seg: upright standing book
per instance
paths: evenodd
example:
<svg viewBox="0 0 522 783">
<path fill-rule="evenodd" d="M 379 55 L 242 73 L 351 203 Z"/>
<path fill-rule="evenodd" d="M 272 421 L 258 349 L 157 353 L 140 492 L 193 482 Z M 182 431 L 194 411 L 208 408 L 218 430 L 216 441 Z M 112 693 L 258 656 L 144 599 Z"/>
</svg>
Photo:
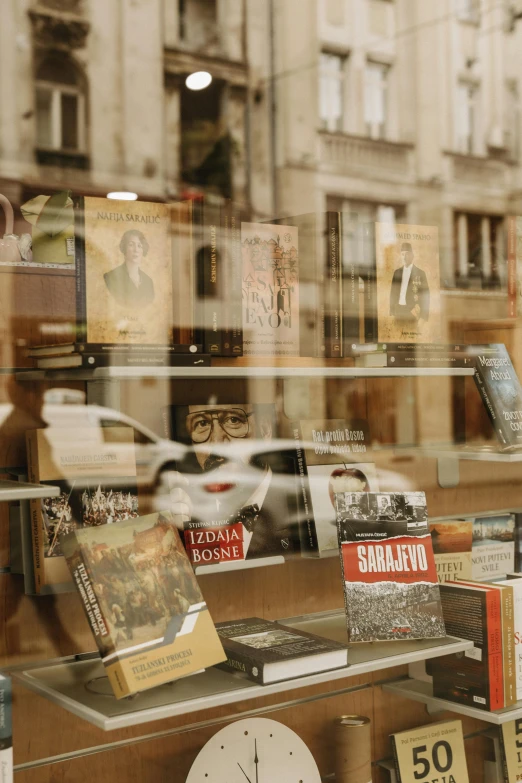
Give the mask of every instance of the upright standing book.
<svg viewBox="0 0 522 783">
<path fill-rule="evenodd" d="M 95 529 L 76 530 L 63 537 L 61 543 L 70 571 L 83 603 L 85 612 L 116 698 L 121 698 L 194 673 L 225 660 L 225 655 L 215 628 L 178 534 L 179 518 L 170 512 L 162 512 L 120 522 Z"/>
<path fill-rule="evenodd" d="M 377 223 L 375 227 L 377 287 L 378 342 L 386 343 L 435 343 L 441 340 L 441 318 L 438 231 L 437 227 L 387 223 Z"/>
<path fill-rule="evenodd" d="M 473 520 L 457 520 L 430 523 L 430 529 L 439 583 L 461 579 L 472 579 L 472 546 Z"/>
<path fill-rule="evenodd" d="M 132 430 L 129 426 L 104 429 L 104 440 L 100 444 L 98 428 L 78 429 L 72 433 L 68 428 L 51 428 L 27 431 L 28 474 L 31 482 L 58 485 L 62 491 L 59 497 L 30 500 L 30 506 L 36 593 L 47 592 L 70 582 L 70 575 L 61 550 L 61 535 L 82 527 L 97 527 L 138 515 L 138 502 L 135 449 Z"/>
<path fill-rule="evenodd" d="M 479 352 L 476 358 L 474 379 L 502 450 L 510 451 L 522 447 L 522 389 L 505 344 L 493 344 L 483 351 Z"/>
<path fill-rule="evenodd" d="M 243 311 L 244 356 L 270 356 L 291 357 L 300 355 L 300 322 L 299 251 L 298 230 L 295 226 L 257 223 L 242 223 L 241 233 L 242 251 Z"/>
<path fill-rule="evenodd" d="M 513 571 L 515 566 L 515 517 L 510 514 L 474 518 L 472 524 L 473 537 L 472 548 L 472 579 L 476 581 L 487 581 L 497 579 L 505 579 L 507 574 Z"/>
<path fill-rule="evenodd" d="M 171 253 L 171 218 L 168 205 L 159 203 L 119 201 L 92 197 L 75 198 L 75 240 L 78 341 L 90 343 L 121 344 L 152 344 L 167 345 L 173 342 L 173 326 L 176 315 L 173 306 L 173 271 Z"/>
<path fill-rule="evenodd" d="M 349 641 L 356 642 L 435 638 L 445 636 L 437 575 L 428 523 L 425 496 L 423 492 L 390 493 L 364 492 L 344 492 L 335 495 L 341 563 Z"/>
<path fill-rule="evenodd" d="M 336 420 L 303 420 L 293 425 L 294 437 L 296 441 L 302 498 L 302 511 L 300 524 L 301 554 L 306 557 L 320 557 L 338 550 L 335 504 L 335 493 L 349 491 L 375 491 L 379 489 L 375 465 L 368 461 L 369 435 L 367 422 L 363 420 Z"/>
</svg>

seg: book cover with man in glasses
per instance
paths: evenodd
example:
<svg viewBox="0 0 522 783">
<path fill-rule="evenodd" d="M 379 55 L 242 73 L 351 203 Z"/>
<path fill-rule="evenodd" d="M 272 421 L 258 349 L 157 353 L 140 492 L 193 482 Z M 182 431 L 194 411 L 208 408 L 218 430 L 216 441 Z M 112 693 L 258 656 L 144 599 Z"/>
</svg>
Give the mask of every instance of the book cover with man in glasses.
<svg viewBox="0 0 522 783">
<path fill-rule="evenodd" d="M 275 410 L 272 404 L 230 404 L 171 406 L 163 410 L 166 436 L 192 446 L 183 461 L 176 466 L 181 476 L 180 489 L 187 494 L 187 504 L 191 510 L 190 519 L 184 523 L 184 544 L 197 573 L 239 565 L 260 558 L 271 558 L 271 562 L 282 562 L 287 555 L 299 549 L 296 459 L 295 449 L 280 449 L 273 437 L 275 430 Z"/>
</svg>

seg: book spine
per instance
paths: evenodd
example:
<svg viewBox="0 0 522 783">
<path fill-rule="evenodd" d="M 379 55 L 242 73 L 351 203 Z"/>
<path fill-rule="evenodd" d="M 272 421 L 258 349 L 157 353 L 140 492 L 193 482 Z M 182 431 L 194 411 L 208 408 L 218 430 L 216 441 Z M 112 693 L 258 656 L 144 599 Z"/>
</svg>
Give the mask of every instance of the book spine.
<svg viewBox="0 0 522 783">
<path fill-rule="evenodd" d="M 505 449 L 511 448 L 509 433 L 505 427 L 501 417 L 491 398 L 486 386 L 485 377 L 479 362 L 477 360 L 474 376 L 474 380 L 481 397 L 487 413 L 489 417 L 501 446 Z M 487 374 L 487 367 L 485 371 Z"/>
<path fill-rule="evenodd" d="M 487 592 L 486 597 L 487 644 L 488 666 L 489 690 L 489 709 L 492 711 L 504 707 L 503 669 L 502 660 L 502 636 L 501 613 L 501 601 L 500 596 L 497 591 L 492 590 Z"/>
<path fill-rule="evenodd" d="M 143 354 L 136 352 L 113 355 L 105 353 L 94 353 L 86 352 L 79 357 L 79 363 L 70 364 L 64 363 L 60 365 L 59 357 L 37 359 L 36 364 L 38 369 L 55 369 L 71 367 L 82 369 L 94 369 L 98 367 L 177 367 L 210 366 L 210 357 L 206 354 L 166 354 L 162 356 L 149 353 Z M 70 355 L 63 357 L 66 361 Z"/>
<path fill-rule="evenodd" d="M 35 580 L 35 591 L 38 595 L 41 591 L 43 574 L 43 559 L 44 555 L 42 501 L 41 499 L 31 499 L 29 503 L 32 537 L 33 560 Z M 26 439 L 28 474 L 28 482 L 36 484 L 41 483 L 38 459 L 38 443 L 36 430 L 30 430 L 26 432 Z"/>
<path fill-rule="evenodd" d="M 325 283 L 325 357 L 330 358 L 340 358 L 342 354 L 342 309 L 341 262 L 340 212 L 326 212 L 326 260 Z"/>
<path fill-rule="evenodd" d="M 71 571 L 73 581 L 80 595 L 85 613 L 92 632 L 101 654 L 102 658 L 114 652 L 115 648 L 110 639 L 109 628 L 106 622 L 95 591 L 93 587 L 83 552 L 83 548 L 74 532 L 67 536 L 67 543 L 69 550 L 73 549 L 80 552 L 80 558 L 71 565 L 71 559 L 66 555 L 67 562 Z"/>
<path fill-rule="evenodd" d="M 221 207 L 221 239 L 220 243 L 221 257 L 221 273 L 222 277 L 221 294 L 221 315 L 222 327 L 221 331 L 222 343 L 222 356 L 232 356 L 232 342 L 231 337 L 232 331 L 231 320 L 232 298 L 232 282 L 230 254 L 231 247 L 230 240 L 232 207 L 229 200 L 226 200 Z"/>
<path fill-rule="evenodd" d="M 192 204 L 192 235 L 193 239 L 192 250 L 193 266 L 195 270 L 194 289 L 194 338 L 196 343 L 200 343 L 204 347 L 204 333 L 205 335 L 204 320 L 205 315 L 204 306 L 205 301 L 204 290 L 204 245 L 203 222 L 203 205 L 201 201 L 194 201 Z"/>
<path fill-rule="evenodd" d="M 230 245 L 229 249 L 230 269 L 230 281 L 227 281 L 230 286 L 231 294 L 231 309 L 229 315 L 231 326 L 231 354 L 234 356 L 243 356 L 243 350 L 242 297 L 242 269 L 241 246 L 241 209 L 232 203 L 231 205 L 230 228 Z"/>
<path fill-rule="evenodd" d="M 153 355 L 156 353 L 161 354 L 194 354 L 203 352 L 203 348 L 202 343 L 161 345 L 152 345 L 118 344 L 114 345 L 110 344 L 94 343 L 76 342 L 74 345 L 74 352 L 82 353 L 89 352 L 94 354 L 97 353 L 118 354 L 137 353 L 144 354 L 149 353 Z M 35 355 L 31 358 L 38 358 L 39 354 Z"/>
<path fill-rule="evenodd" d="M 312 508 L 312 504 L 309 489 L 305 454 L 301 446 L 301 434 L 299 428 L 294 428 L 294 438 L 296 442 L 297 465 L 298 465 L 300 488 L 300 501 L 299 506 L 302 510 L 301 517 L 299 524 L 299 535 L 301 547 L 301 555 L 304 557 L 314 557 L 318 556 L 318 544 Z"/>
<path fill-rule="evenodd" d="M 507 586 L 503 586 L 501 591 L 502 601 L 502 622 L 503 638 L 504 660 L 504 678 L 505 706 L 509 706 L 513 704 L 517 701 L 516 692 L 516 672 L 514 642 L 514 591 L 512 587 Z"/>
<path fill-rule="evenodd" d="M 397 783 L 402 783 L 400 772 L 400 768 L 396 744 L 396 739 L 394 735 L 390 736 L 392 747 L 394 764 Z"/>
<path fill-rule="evenodd" d="M 508 287 L 508 316 L 515 319 L 517 315 L 517 269 L 516 248 L 517 244 L 516 225 L 516 216 L 507 216 L 507 256 L 508 278 L 507 289 Z"/>
<path fill-rule="evenodd" d="M 240 672 L 246 674 L 248 678 L 262 685 L 264 684 L 264 663 L 254 659 L 251 656 L 227 649 L 226 644 L 226 640 L 220 639 L 223 644 L 227 660 L 221 664 L 217 664 L 219 668 L 223 668 L 228 671 Z"/>
<path fill-rule="evenodd" d="M 504 739 L 504 735 L 503 726 L 501 725 L 498 732 L 499 738 L 499 744 L 504 783 L 511 783 L 509 774 L 509 770 L 507 754 Z"/>
<path fill-rule="evenodd" d="M 204 231 L 205 243 L 203 249 L 203 262 L 204 266 L 203 275 L 204 315 L 204 338 L 203 343 L 205 352 L 214 355 L 222 355 L 222 318 L 220 297 L 223 285 L 221 278 L 223 264 L 221 242 L 221 229 L 220 210 L 212 207 L 203 210 L 204 218 Z"/>
<path fill-rule="evenodd" d="M 352 641 L 351 640 L 352 624 L 351 619 L 350 604 L 347 593 L 346 586 L 346 576 L 344 567 L 343 544 L 340 539 L 340 523 L 337 521 L 337 527 L 339 547 L 339 552 L 341 567 L 341 573 L 343 588 L 343 594 L 347 624 L 347 632 L 348 642 Z"/>
<path fill-rule="evenodd" d="M 361 302 L 361 295 L 359 289 L 359 274 L 358 267 L 352 248 L 351 258 L 347 259 L 343 253 L 341 266 L 342 296 L 343 340 L 343 357 L 352 356 L 355 351 L 354 346 L 360 345 L 360 322 L 362 313 Z M 343 224 L 341 215 L 341 237 L 343 230 Z"/>
<path fill-rule="evenodd" d="M 81 195 L 73 199 L 75 238 L 75 272 L 76 278 L 75 282 L 76 290 L 76 339 L 79 341 L 84 341 L 88 339 L 86 304 L 86 280 L 85 257 L 85 200 Z"/>
<path fill-rule="evenodd" d="M 376 260 L 375 237 L 375 226 L 372 224 L 364 228 L 363 243 L 364 267 L 365 271 L 364 278 L 364 328 L 365 342 L 376 342 L 378 338 L 377 294 L 376 289 Z"/>
<path fill-rule="evenodd" d="M 14 776 L 13 763 L 13 747 L 12 706 L 12 679 L 8 676 L 0 675 L 0 779 L 1 783 L 13 783 Z"/>
</svg>

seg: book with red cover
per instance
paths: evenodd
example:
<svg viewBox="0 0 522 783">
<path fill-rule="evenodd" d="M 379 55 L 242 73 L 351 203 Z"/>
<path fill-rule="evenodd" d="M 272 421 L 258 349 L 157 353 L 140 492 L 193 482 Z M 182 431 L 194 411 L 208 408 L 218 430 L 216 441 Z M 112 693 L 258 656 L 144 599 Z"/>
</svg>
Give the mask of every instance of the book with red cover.
<svg viewBox="0 0 522 783">
<path fill-rule="evenodd" d="M 378 492 L 342 492 L 335 495 L 341 564 L 343 577 L 349 642 L 358 642 L 434 638 L 446 636 L 431 538 L 428 525 L 425 496 L 423 492 L 390 493 Z"/>
<path fill-rule="evenodd" d="M 450 655 L 432 660 L 430 670 L 433 677 L 433 695 L 437 697 L 486 710 L 495 710 L 504 707 L 502 631 L 501 624 L 501 601 L 500 592 L 475 583 L 448 582 L 440 586 L 441 599 L 446 627 L 448 634 L 473 641 L 473 648 L 462 653 Z"/>
</svg>

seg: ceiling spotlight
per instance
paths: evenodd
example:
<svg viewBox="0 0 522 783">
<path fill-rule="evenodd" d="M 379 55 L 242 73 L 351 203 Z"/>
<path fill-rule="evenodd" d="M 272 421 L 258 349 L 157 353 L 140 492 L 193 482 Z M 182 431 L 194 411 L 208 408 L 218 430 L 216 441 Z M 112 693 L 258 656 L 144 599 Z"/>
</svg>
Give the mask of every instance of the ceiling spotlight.
<svg viewBox="0 0 522 783">
<path fill-rule="evenodd" d="M 199 71 L 191 74 L 187 77 L 185 83 L 188 89 L 196 91 L 204 89 L 210 85 L 212 81 L 212 77 L 210 73 L 206 71 Z"/>
<path fill-rule="evenodd" d="M 111 199 L 118 200 L 134 201 L 138 199 L 138 194 L 134 192 L 126 191 L 115 191 L 107 193 L 107 198 Z"/>
</svg>

